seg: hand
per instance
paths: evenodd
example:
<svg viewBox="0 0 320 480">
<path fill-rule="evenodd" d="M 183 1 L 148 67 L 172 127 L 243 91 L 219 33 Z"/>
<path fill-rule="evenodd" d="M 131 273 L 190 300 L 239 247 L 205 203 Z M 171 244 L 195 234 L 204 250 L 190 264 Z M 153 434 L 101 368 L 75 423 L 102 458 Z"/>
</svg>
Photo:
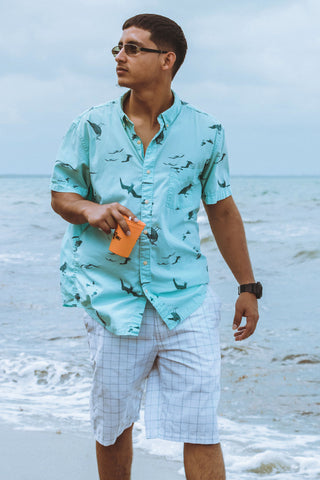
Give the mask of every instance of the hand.
<svg viewBox="0 0 320 480">
<path fill-rule="evenodd" d="M 89 224 L 94 227 L 98 228 L 108 234 L 111 232 L 111 229 L 115 229 L 117 227 L 118 223 L 126 235 L 130 235 L 130 230 L 123 215 L 130 217 L 135 221 L 139 221 L 138 220 L 135 215 L 127 208 L 120 204 L 115 202 L 110 204 L 91 204 L 85 208 L 83 212 L 86 219 Z"/>
<path fill-rule="evenodd" d="M 253 293 L 244 292 L 239 295 L 235 307 L 235 314 L 233 324 L 233 329 L 237 330 L 234 334 L 235 340 L 238 341 L 244 340 L 254 333 L 259 318 L 258 309 L 258 304 L 257 299 Z M 242 317 L 246 317 L 246 326 L 240 326 L 242 321 Z"/>
</svg>

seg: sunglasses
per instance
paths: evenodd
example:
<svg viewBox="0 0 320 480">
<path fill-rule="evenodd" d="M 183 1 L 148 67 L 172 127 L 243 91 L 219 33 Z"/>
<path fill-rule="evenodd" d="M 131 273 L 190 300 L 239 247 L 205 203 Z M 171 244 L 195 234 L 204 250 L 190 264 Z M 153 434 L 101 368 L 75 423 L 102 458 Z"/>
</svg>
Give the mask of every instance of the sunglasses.
<svg viewBox="0 0 320 480">
<path fill-rule="evenodd" d="M 123 48 L 127 56 L 132 56 L 136 55 L 141 52 L 162 53 L 168 53 L 168 51 L 159 50 L 142 47 L 139 46 L 134 44 L 129 43 L 122 45 L 118 45 L 114 47 L 113 47 L 111 51 L 113 56 L 116 57 L 120 52 Z"/>
</svg>

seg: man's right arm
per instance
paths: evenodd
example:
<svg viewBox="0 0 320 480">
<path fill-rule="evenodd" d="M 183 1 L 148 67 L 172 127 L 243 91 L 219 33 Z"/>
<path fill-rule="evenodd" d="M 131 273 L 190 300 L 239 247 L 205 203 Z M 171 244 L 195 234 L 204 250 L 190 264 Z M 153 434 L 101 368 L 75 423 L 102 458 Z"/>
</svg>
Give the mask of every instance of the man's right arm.
<svg viewBox="0 0 320 480">
<path fill-rule="evenodd" d="M 92 226 L 98 228 L 108 234 L 119 225 L 126 234 L 130 234 L 130 231 L 123 215 L 125 215 L 137 221 L 136 216 L 127 208 L 116 202 L 109 204 L 105 204 L 101 205 L 84 199 L 81 195 L 70 192 L 62 192 L 52 191 L 51 194 L 52 199 L 51 203 L 53 210 L 57 213 L 64 219 L 70 223 L 75 224 L 81 224 L 88 223 Z"/>
</svg>

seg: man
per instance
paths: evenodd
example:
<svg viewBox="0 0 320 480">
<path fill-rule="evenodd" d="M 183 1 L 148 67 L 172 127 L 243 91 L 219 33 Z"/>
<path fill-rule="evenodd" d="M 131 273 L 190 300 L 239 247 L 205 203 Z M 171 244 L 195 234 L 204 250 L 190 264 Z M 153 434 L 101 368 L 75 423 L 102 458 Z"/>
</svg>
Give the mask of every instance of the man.
<svg viewBox="0 0 320 480">
<path fill-rule="evenodd" d="M 148 438 L 156 437 L 184 442 L 184 463 L 187 480 L 226 478 L 217 429 L 216 413 L 219 396 L 220 354 L 218 330 L 220 305 L 208 284 L 207 262 L 200 250 L 197 216 L 202 198 L 218 247 L 241 287 L 241 292 L 237 300 L 233 326 L 237 342 L 246 339 L 254 332 L 258 319 L 257 299 L 261 294 L 260 284 L 256 284 L 250 263 L 242 221 L 231 195 L 224 129 L 214 118 L 182 101 L 171 89 L 172 79 L 184 60 L 187 44 L 181 28 L 172 20 L 158 15 L 142 14 L 125 21 L 119 44 L 113 48 L 119 85 L 130 89 L 119 99 L 89 109 L 76 118 L 65 136 L 58 154 L 52 179 L 52 206 L 69 224 L 62 247 L 61 280 L 65 306 L 83 306 L 89 314 L 85 320 L 94 368 L 94 377 L 91 398 L 91 416 L 96 439 L 98 468 L 101 480 L 129 480 L 132 458 L 132 426 L 138 418 L 144 386 L 147 379 L 145 407 L 146 433 Z M 113 231 L 118 225 L 130 236 L 127 217 L 143 220 L 146 226 L 128 259 L 109 252 Z M 246 317 L 246 324 L 241 326 L 242 317 Z"/>
</svg>

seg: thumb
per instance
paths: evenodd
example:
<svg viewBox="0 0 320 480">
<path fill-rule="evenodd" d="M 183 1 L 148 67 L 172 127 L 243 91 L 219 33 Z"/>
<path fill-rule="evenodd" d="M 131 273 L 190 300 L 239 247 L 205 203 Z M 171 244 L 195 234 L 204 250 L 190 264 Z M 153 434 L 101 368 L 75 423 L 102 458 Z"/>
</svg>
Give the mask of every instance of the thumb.
<svg viewBox="0 0 320 480">
<path fill-rule="evenodd" d="M 232 325 L 233 330 L 235 330 L 240 326 L 242 319 L 242 313 L 236 306 L 235 313 L 233 323 L 233 327 Z"/>
</svg>

